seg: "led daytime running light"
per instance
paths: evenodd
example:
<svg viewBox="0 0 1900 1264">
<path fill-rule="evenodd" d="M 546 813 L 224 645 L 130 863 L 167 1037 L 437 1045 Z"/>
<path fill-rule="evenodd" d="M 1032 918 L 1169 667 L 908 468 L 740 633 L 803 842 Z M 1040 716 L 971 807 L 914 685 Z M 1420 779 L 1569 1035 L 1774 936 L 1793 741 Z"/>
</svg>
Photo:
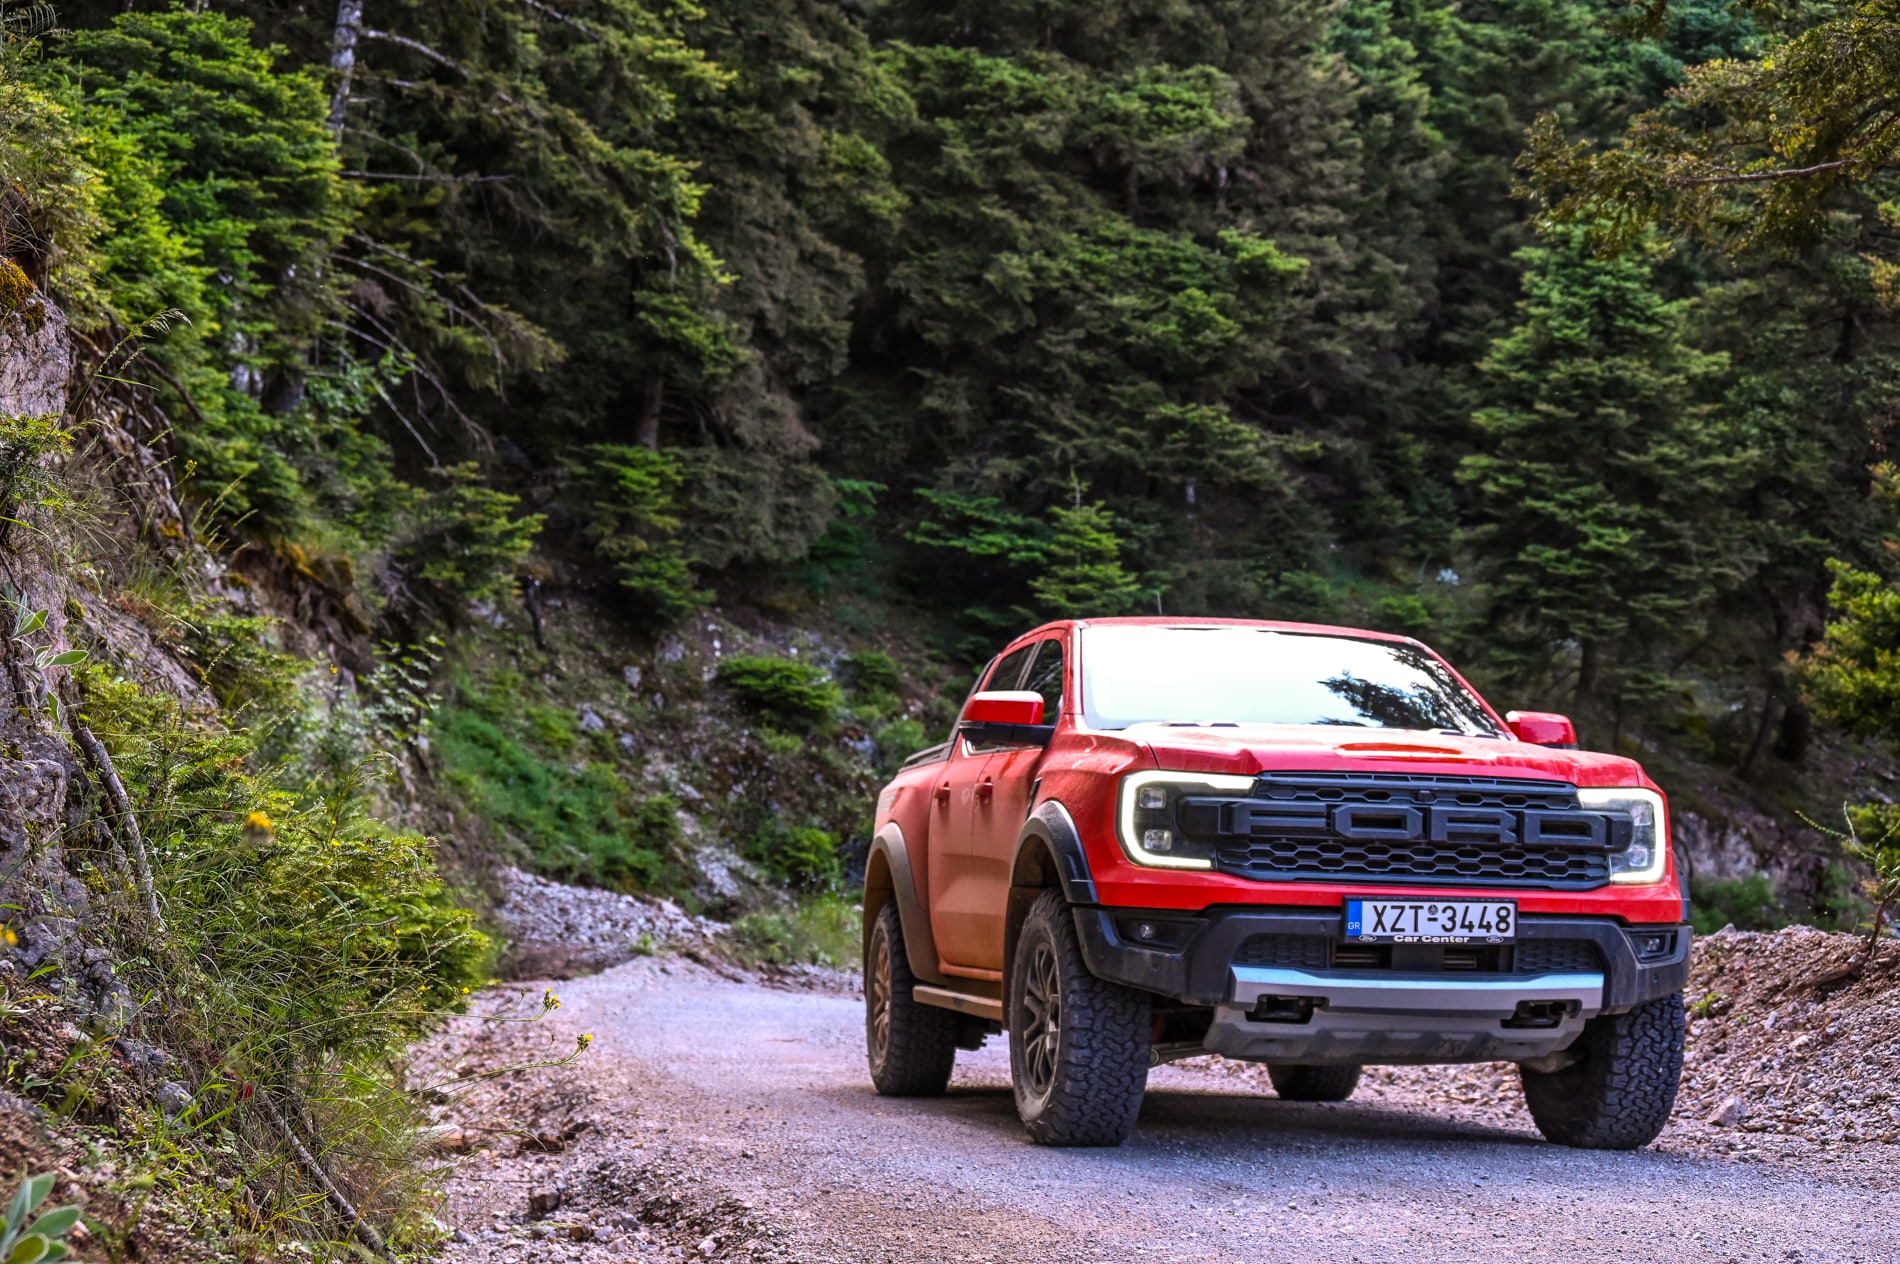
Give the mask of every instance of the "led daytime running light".
<svg viewBox="0 0 1900 1264">
<path fill-rule="evenodd" d="M 1152 801 L 1154 795 L 1143 795 L 1143 789 L 1162 788 L 1167 794 L 1166 807 L 1172 807 L 1180 791 L 1209 791 L 1217 793 L 1244 793 L 1252 789 L 1254 778 L 1250 776 L 1206 774 L 1171 771 L 1146 771 L 1130 774 L 1123 779 L 1120 789 L 1118 837 L 1129 859 L 1139 865 L 1162 868 L 1208 870 L 1214 866 L 1211 858 L 1174 855 L 1148 849 L 1143 836 L 1169 833 L 1163 830 L 1138 828 L 1137 819 L 1138 806 L 1144 811 L 1166 810 L 1138 803 L 1144 798 Z"/>
<path fill-rule="evenodd" d="M 1623 853 L 1612 853 L 1610 881 L 1616 884 L 1654 884 L 1663 878 L 1671 843 L 1666 808 L 1661 796 L 1654 791 L 1638 787 L 1586 788 L 1578 790 L 1581 807 L 1629 812 L 1636 823 L 1629 847 Z M 1618 867 L 1620 861 L 1628 867 Z"/>
</svg>

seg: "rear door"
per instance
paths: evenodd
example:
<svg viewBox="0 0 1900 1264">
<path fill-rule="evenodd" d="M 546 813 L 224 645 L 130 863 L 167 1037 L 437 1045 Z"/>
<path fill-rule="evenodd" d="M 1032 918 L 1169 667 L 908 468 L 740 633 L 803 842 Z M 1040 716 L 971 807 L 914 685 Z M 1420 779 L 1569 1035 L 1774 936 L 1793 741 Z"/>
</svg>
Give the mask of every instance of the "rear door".
<svg viewBox="0 0 1900 1264">
<path fill-rule="evenodd" d="M 987 763 L 999 748 L 992 746 L 975 747 L 959 734 L 953 734 L 949 759 L 937 770 L 931 810 L 927 867 L 931 923 L 942 967 L 967 970 L 971 961 L 980 955 L 981 910 L 971 868 L 971 834 L 978 810 L 987 807 L 993 781 L 986 779 Z M 1003 654 L 979 684 L 978 691 L 1015 689 L 1036 647 L 1032 644 Z"/>
<path fill-rule="evenodd" d="M 971 955 L 955 963 L 979 969 L 1000 971 L 1003 967 L 1007 909 L 1017 842 L 1023 825 L 1033 805 L 1037 775 L 1047 748 L 1032 745 L 1003 748 L 989 755 L 975 780 L 972 796 L 973 806 L 965 862 Z M 1044 698 L 1044 724 L 1059 723 L 1065 700 L 1066 658 L 1063 637 L 1038 640 L 1017 689 L 1039 692 Z"/>
</svg>

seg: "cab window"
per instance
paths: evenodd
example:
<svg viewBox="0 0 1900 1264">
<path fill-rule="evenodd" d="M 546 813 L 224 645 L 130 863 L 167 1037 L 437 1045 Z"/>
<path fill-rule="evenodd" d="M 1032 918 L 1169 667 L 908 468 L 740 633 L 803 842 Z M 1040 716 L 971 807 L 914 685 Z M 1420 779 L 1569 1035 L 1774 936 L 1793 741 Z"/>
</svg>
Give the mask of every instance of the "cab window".
<svg viewBox="0 0 1900 1264">
<path fill-rule="evenodd" d="M 1018 688 L 1025 668 L 1038 646 L 1032 644 L 1018 649 L 1002 657 L 980 686 L 979 691 L 985 692 L 1014 690 Z"/>
<path fill-rule="evenodd" d="M 1056 638 L 1039 642 L 1035 647 L 1036 653 L 1027 670 L 1020 688 L 1040 694 L 1044 702 L 1043 724 L 1054 725 L 1058 720 L 1063 707 L 1064 660 L 1062 642 Z"/>
</svg>

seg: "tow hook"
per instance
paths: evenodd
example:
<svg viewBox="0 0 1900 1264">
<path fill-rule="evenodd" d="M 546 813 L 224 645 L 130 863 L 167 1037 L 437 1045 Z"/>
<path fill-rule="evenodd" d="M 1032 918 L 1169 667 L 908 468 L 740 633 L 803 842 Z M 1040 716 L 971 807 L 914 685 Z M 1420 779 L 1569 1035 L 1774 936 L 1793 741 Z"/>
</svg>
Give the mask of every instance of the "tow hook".
<svg viewBox="0 0 1900 1264">
<path fill-rule="evenodd" d="M 1324 1000 L 1308 997 L 1265 995 L 1258 998 L 1246 1017 L 1249 1022 L 1303 1024 L 1310 1022 L 1316 1006 L 1324 1004 Z"/>
<path fill-rule="evenodd" d="M 1565 1019 L 1575 1013 L 1579 1008 L 1576 1002 L 1555 1000 L 1541 1001 L 1527 1000 L 1518 1002 L 1511 1017 L 1503 1021 L 1503 1027 L 1515 1029 L 1545 1029 L 1559 1027 Z"/>
</svg>

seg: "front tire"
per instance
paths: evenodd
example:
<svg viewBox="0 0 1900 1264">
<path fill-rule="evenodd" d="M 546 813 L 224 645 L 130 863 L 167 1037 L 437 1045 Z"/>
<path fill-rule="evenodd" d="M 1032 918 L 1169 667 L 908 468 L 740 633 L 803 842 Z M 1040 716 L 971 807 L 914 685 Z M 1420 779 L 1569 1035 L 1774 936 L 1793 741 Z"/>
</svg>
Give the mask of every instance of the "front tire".
<svg viewBox="0 0 1900 1264">
<path fill-rule="evenodd" d="M 1342 1102 L 1350 1098 L 1360 1079 L 1362 1070 L 1361 1066 L 1269 1065 L 1268 1070 L 1269 1077 L 1279 1099 L 1295 1102 Z"/>
<path fill-rule="evenodd" d="M 879 911 L 867 941 L 864 973 L 867 1061 L 876 1092 L 886 1096 L 936 1096 L 945 1092 L 953 1069 L 958 1033 L 958 1016 L 951 1011 L 921 1004 L 913 999 L 915 980 L 908 963 L 897 906 L 889 902 Z"/>
<path fill-rule="evenodd" d="M 1017 1108 L 1030 1138 L 1041 1145 L 1112 1146 L 1121 1144 L 1132 1133 L 1145 1091 L 1150 1052 L 1151 1012 L 1147 994 L 1097 979 L 1085 966 L 1071 911 L 1059 892 L 1052 889 L 1037 897 L 1017 941 L 1009 988 L 1008 1027 L 1012 1077 Z"/>
<path fill-rule="evenodd" d="M 1687 1025 L 1680 993 L 1647 1002 L 1623 1014 L 1600 1016 L 1589 1021 L 1572 1050 L 1580 1055 L 1579 1061 L 1558 1071 L 1541 1072 L 1519 1067 L 1526 1103 L 1539 1131 L 1551 1142 L 1577 1148 L 1631 1150 L 1652 1142 L 1668 1122 L 1679 1087 Z"/>
</svg>

